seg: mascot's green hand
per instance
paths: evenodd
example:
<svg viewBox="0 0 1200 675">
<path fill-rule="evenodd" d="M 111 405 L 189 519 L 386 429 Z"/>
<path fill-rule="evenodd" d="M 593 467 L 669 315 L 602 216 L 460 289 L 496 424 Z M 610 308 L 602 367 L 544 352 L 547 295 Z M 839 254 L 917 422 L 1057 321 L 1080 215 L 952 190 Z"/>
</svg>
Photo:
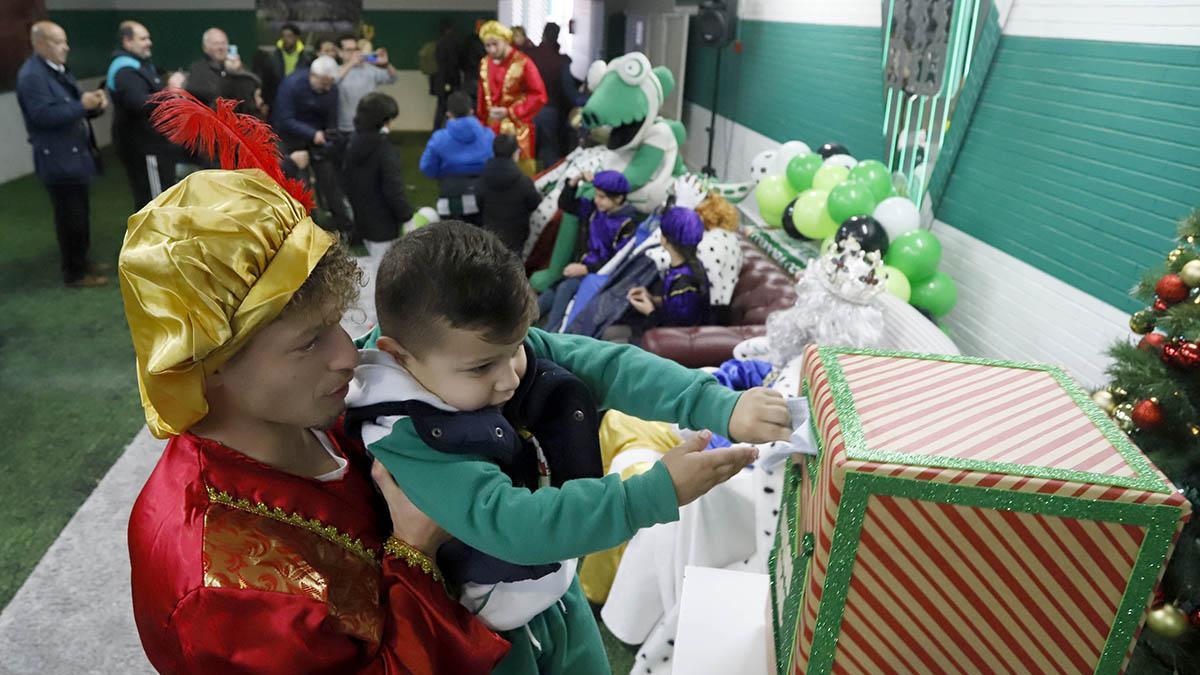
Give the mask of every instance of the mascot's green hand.
<svg viewBox="0 0 1200 675">
<path fill-rule="evenodd" d="M 530 284 L 537 293 L 545 292 L 549 287 L 560 278 L 560 275 L 554 275 L 550 269 L 544 269 L 533 273 L 530 278 Z"/>
</svg>

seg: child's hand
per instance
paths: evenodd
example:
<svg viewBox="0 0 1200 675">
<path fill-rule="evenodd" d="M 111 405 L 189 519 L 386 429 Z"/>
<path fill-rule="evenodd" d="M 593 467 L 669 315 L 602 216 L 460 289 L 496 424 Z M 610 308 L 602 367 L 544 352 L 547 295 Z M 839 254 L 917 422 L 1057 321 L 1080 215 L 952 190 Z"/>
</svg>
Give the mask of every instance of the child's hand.
<svg viewBox="0 0 1200 675">
<path fill-rule="evenodd" d="M 632 306 L 640 313 L 647 316 L 655 311 L 655 307 L 651 297 L 647 289 L 643 287 L 630 288 L 627 294 L 627 299 Z"/>
<path fill-rule="evenodd" d="M 711 438 L 711 432 L 703 431 L 665 454 L 662 460 L 672 478 L 679 506 L 684 506 L 706 493 L 717 485 L 729 479 L 758 457 L 758 449 L 748 446 L 736 446 L 705 451 L 703 450 Z"/>
<path fill-rule="evenodd" d="M 735 407 L 729 422 L 729 431 L 732 440 L 750 443 L 762 443 L 787 440 L 792 432 L 790 415 L 785 400 L 781 394 L 763 387 L 756 387 L 743 393 Z"/>
<path fill-rule="evenodd" d="M 416 548 L 431 558 L 435 557 L 440 546 L 453 538 L 415 506 L 398 486 L 389 471 L 376 459 L 371 469 L 371 477 L 379 488 L 388 506 L 393 528 L 392 535 Z"/>
<path fill-rule="evenodd" d="M 569 278 L 582 277 L 588 275 L 588 269 L 583 263 L 571 263 L 566 266 L 563 271 L 563 276 Z"/>
</svg>

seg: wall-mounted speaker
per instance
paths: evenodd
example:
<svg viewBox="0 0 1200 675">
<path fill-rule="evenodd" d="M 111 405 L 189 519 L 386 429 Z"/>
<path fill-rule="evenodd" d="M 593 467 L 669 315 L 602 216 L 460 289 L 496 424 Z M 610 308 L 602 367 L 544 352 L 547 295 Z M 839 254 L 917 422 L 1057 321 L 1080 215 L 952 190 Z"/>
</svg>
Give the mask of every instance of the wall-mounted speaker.
<svg viewBox="0 0 1200 675">
<path fill-rule="evenodd" d="M 737 12 L 737 0 L 706 0 L 700 4 L 698 14 L 694 17 L 702 43 L 709 46 L 722 47 L 727 45 L 734 41 Z"/>
</svg>

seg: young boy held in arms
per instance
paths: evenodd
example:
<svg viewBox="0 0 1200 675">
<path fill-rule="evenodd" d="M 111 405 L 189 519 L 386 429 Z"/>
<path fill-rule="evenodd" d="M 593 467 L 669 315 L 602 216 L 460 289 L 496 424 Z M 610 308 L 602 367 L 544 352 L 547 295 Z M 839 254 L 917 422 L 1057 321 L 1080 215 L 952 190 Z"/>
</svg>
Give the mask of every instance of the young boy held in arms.
<svg viewBox="0 0 1200 675">
<path fill-rule="evenodd" d="M 496 673 L 609 673 L 607 661 L 594 618 L 567 561 L 626 541 L 640 528 L 677 519 L 679 509 L 751 462 L 757 451 L 744 447 L 702 452 L 708 433 L 666 455 L 652 470 L 622 482 L 619 477 L 585 478 L 597 474 L 595 402 L 647 419 L 659 419 L 698 429 L 709 427 L 741 441 L 762 442 L 786 438 L 791 430 L 783 397 L 761 389 L 739 394 L 723 388 L 707 375 L 690 371 L 631 347 L 574 337 L 568 349 L 555 349 L 542 332 L 529 327 L 537 310 L 520 261 L 495 236 L 453 220 L 426 227 L 400 240 L 387 254 L 380 269 L 376 298 L 380 325 L 365 341 L 348 400 L 352 417 L 371 453 L 385 465 L 414 504 L 461 542 L 453 556 L 467 605 L 503 630 L 513 647 Z M 505 581 L 540 584 L 532 602 L 504 592 Z M 506 563 L 481 565 L 466 546 Z"/>
</svg>

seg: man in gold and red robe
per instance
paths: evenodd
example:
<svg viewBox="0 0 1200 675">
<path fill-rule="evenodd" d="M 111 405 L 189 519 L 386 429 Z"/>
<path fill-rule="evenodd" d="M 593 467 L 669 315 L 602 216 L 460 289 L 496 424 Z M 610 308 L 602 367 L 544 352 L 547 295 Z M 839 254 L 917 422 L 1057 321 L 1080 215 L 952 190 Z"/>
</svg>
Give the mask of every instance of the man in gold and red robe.
<svg viewBox="0 0 1200 675">
<path fill-rule="evenodd" d="M 532 173 L 536 156 L 534 118 L 547 102 L 546 88 L 536 66 L 528 56 L 513 47 L 511 30 L 497 21 L 488 21 L 479 28 L 479 35 L 488 53 L 480 62 L 480 76 L 477 95 L 477 117 L 497 134 L 509 134 L 516 137 L 520 153 L 518 164 L 528 173 Z"/>
</svg>

